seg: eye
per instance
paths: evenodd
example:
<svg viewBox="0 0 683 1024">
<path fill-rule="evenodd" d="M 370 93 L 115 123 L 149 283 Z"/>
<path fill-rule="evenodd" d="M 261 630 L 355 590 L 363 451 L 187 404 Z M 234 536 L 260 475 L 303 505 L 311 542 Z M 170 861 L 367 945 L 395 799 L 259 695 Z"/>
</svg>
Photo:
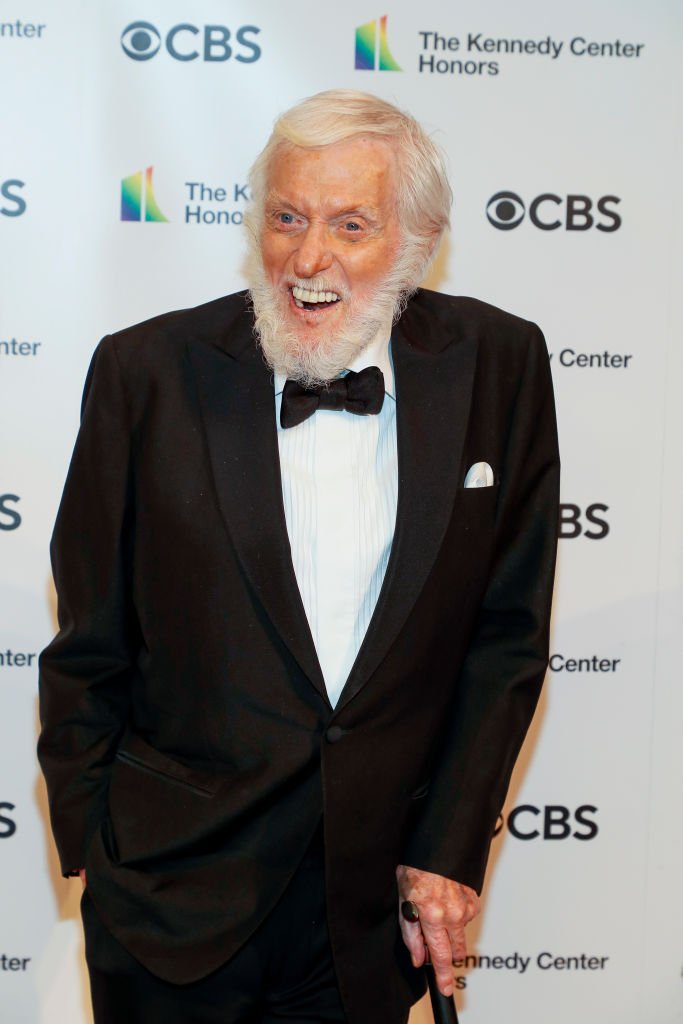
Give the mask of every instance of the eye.
<svg viewBox="0 0 683 1024">
<path fill-rule="evenodd" d="M 349 221 L 344 224 L 344 229 L 352 233 L 356 233 L 361 231 L 361 225 L 354 221 Z"/>
<path fill-rule="evenodd" d="M 123 30 L 121 37 L 121 44 L 124 51 L 129 57 L 135 60 L 142 61 L 150 59 L 159 51 L 161 44 L 160 34 L 153 24 L 143 21 L 138 21 L 130 24 Z"/>
<path fill-rule="evenodd" d="M 487 203 L 486 214 L 489 221 L 493 226 L 501 230 L 510 230 L 520 225 L 525 213 L 525 207 L 523 202 L 517 194 L 507 191 L 495 193 Z"/>
<path fill-rule="evenodd" d="M 299 215 L 291 211 L 279 209 L 275 207 L 267 211 L 267 218 L 272 228 L 277 229 L 287 229 L 291 227 L 296 227 L 301 221 Z"/>
</svg>

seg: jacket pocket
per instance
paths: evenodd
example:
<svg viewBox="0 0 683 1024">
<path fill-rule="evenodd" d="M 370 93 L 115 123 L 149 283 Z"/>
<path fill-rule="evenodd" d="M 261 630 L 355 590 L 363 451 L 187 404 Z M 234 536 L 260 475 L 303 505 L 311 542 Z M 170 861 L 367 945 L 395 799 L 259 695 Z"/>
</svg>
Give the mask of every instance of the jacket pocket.
<svg viewBox="0 0 683 1024">
<path fill-rule="evenodd" d="M 206 773 L 199 772 L 178 761 L 170 758 L 158 751 L 135 734 L 129 734 L 124 740 L 116 755 L 117 760 L 130 767 L 162 779 L 173 785 L 183 788 L 205 798 L 212 798 L 220 783 L 218 779 Z"/>
<path fill-rule="evenodd" d="M 429 791 L 430 785 L 431 780 L 427 780 L 413 791 L 411 795 L 411 800 L 418 800 L 425 797 Z"/>
<path fill-rule="evenodd" d="M 466 530 L 484 529 L 487 533 L 493 528 L 495 523 L 497 506 L 500 493 L 500 485 L 496 483 L 486 487 L 461 487 L 458 492 L 456 506 L 456 515 Z"/>
<path fill-rule="evenodd" d="M 460 487 L 460 494 L 474 501 L 484 502 L 488 500 L 495 501 L 500 489 L 500 485 L 497 481 L 492 485 L 480 487 Z"/>
</svg>

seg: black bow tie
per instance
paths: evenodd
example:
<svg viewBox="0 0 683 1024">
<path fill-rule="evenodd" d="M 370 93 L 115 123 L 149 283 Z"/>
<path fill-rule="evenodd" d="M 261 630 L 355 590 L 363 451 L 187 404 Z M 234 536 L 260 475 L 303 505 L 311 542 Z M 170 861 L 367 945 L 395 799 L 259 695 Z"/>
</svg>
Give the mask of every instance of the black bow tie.
<svg viewBox="0 0 683 1024">
<path fill-rule="evenodd" d="M 287 380 L 283 389 L 280 418 L 281 427 L 286 428 L 295 426 L 303 422 L 319 409 L 344 410 L 359 415 L 373 415 L 380 412 L 384 399 L 384 377 L 382 372 L 377 366 L 370 366 L 359 372 L 350 371 L 344 376 L 318 386 L 307 387 L 292 380 Z"/>
</svg>

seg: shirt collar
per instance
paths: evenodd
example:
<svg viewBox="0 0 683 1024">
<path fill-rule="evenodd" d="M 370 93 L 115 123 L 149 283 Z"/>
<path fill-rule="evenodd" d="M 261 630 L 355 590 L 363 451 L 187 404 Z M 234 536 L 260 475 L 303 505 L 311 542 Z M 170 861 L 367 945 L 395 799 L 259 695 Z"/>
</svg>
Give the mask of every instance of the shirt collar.
<svg viewBox="0 0 683 1024">
<path fill-rule="evenodd" d="M 390 344 L 391 338 L 391 330 L 389 325 L 383 325 L 371 341 L 346 369 L 357 372 L 369 366 L 378 366 L 384 375 L 385 393 L 395 401 L 395 389 L 393 363 Z M 286 378 L 283 374 L 277 373 L 274 376 L 275 395 L 279 395 L 283 390 Z"/>
</svg>

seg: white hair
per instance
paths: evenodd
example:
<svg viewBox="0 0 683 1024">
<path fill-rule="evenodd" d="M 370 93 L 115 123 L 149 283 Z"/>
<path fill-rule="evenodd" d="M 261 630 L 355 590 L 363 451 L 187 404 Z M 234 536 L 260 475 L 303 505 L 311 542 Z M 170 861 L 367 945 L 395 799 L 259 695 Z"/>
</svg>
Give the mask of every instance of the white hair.
<svg viewBox="0 0 683 1024">
<path fill-rule="evenodd" d="M 264 210 L 273 158 L 282 147 L 320 148 L 361 136 L 385 139 L 393 147 L 397 161 L 397 207 L 403 239 L 405 280 L 402 287 L 409 293 L 417 287 L 438 247 L 438 242 L 448 226 L 452 196 L 441 151 L 413 117 L 378 97 L 358 91 L 341 89 L 322 92 L 304 100 L 280 116 L 275 123 L 270 138 L 248 173 L 252 200 L 245 220 L 252 235 L 258 239 L 263 228 Z"/>
</svg>

